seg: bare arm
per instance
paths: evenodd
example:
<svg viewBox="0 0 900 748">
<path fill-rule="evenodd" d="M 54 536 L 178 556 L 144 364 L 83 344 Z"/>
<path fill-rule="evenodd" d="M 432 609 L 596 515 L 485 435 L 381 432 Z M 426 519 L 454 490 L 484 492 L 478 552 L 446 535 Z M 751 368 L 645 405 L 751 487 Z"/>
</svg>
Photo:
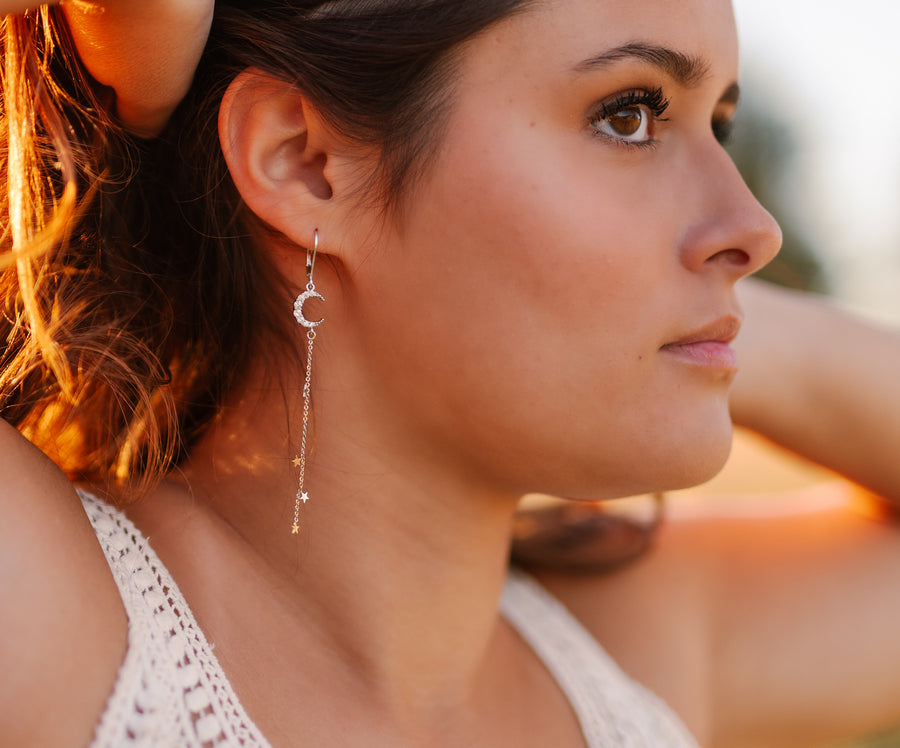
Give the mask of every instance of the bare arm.
<svg viewBox="0 0 900 748">
<path fill-rule="evenodd" d="M 896 623 L 900 614 L 900 596 L 896 591 L 900 570 L 900 534 L 897 527 L 862 516 L 850 507 L 784 518 L 720 521 L 685 529 L 684 543 L 691 538 L 705 547 L 711 582 L 711 698 L 715 744 L 726 746 L 820 746 L 900 726 L 900 641 Z"/>
<path fill-rule="evenodd" d="M 714 731 L 726 745 L 801 745 L 856 735 L 900 723 L 900 640 L 895 622 L 900 618 L 900 533 L 897 526 L 865 515 L 851 500 L 851 488 L 844 508 L 787 517 L 710 522 L 684 531 L 709 569 L 713 645 L 711 673 Z M 742 290 L 747 322 L 741 338 L 741 370 L 731 396 L 735 420 L 789 449 L 847 477 L 897 506 L 900 494 L 900 334 L 864 322 L 820 299 L 749 281 Z"/>
<path fill-rule="evenodd" d="M 748 282 L 744 287 L 741 299 L 748 316 L 738 341 L 741 369 L 732 392 L 732 411 L 735 421 L 795 452 L 841 474 L 889 500 L 900 503 L 900 333 L 869 325 L 814 297 L 778 289 L 758 282 Z"/>
<path fill-rule="evenodd" d="M 127 622 L 122 602 L 103 553 L 73 488 L 57 467 L 5 421 L 0 420 L 0 577 L 0 741 L 5 746 L 74 746 L 87 744 L 113 686 L 126 648 Z"/>
<path fill-rule="evenodd" d="M 113 88 L 116 94 L 116 110 L 124 125 L 137 134 L 145 136 L 155 135 L 163 128 L 171 113 L 187 92 L 208 36 L 214 5 L 213 0 L 68 0 L 62 4 L 83 62 L 98 81 Z"/>
<path fill-rule="evenodd" d="M 849 507 L 821 511 L 743 519 L 714 516 L 669 522 L 649 555 L 620 572 L 596 576 L 543 573 L 542 578 L 630 675 L 654 691 L 675 708 L 703 745 L 727 748 L 794 748 L 831 746 L 900 725 L 900 638 L 897 634 L 900 606 L 897 582 L 900 577 L 900 530 L 861 515 Z M 791 502 L 791 496 L 768 501 Z"/>
<path fill-rule="evenodd" d="M 159 133 L 175 108 L 187 92 L 207 39 L 213 14 L 214 0 L 65 0 L 61 6 L 71 29 L 80 56 L 94 78 L 116 92 L 116 111 L 124 126 L 139 136 L 149 137 Z M 24 0 L 0 0 L 0 15 L 22 12 L 38 4 Z"/>
</svg>

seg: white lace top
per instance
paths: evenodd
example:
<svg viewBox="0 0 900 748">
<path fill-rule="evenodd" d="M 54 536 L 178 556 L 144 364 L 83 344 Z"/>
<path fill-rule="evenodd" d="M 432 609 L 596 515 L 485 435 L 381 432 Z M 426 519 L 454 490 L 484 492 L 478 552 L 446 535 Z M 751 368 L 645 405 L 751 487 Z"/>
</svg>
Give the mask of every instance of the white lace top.
<svg viewBox="0 0 900 748">
<path fill-rule="evenodd" d="M 203 748 L 270 745 L 244 710 L 173 579 L 135 526 L 120 511 L 81 491 L 81 499 L 111 567 L 129 619 L 128 648 L 115 685 L 95 733 L 93 747 L 106 748 L 122 746 Z M 512 571 L 501 599 L 501 613 L 541 658 L 571 702 L 590 748 L 696 748 L 696 742 L 668 707 L 654 695 L 628 678 L 570 613 L 537 582 L 522 572 Z"/>
</svg>

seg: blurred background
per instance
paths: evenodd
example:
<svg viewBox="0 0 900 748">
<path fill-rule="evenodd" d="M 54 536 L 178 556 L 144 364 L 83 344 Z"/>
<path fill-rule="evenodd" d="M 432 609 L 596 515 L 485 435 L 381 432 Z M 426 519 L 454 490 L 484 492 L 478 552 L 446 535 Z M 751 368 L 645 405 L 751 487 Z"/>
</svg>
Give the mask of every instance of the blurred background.
<svg viewBox="0 0 900 748">
<path fill-rule="evenodd" d="M 782 224 L 786 240 L 781 258 L 769 269 L 768 276 L 786 284 L 827 292 L 842 303 L 870 316 L 900 325 L 900 92 L 894 78 L 900 69 L 900 46 L 895 41 L 900 22 L 900 3 L 895 0 L 856 0 L 851 5 L 841 0 L 734 0 L 742 48 L 742 103 L 732 153 L 757 195 Z"/>
<path fill-rule="evenodd" d="M 824 293 L 861 315 L 900 328 L 900 87 L 895 78 L 900 69 L 900 47 L 895 39 L 900 25 L 900 1 L 884 0 L 733 0 L 742 44 L 742 102 L 730 151 L 752 189 L 783 226 L 785 244 L 780 257 L 762 273 L 773 282 Z M 779 451 L 752 434 L 738 433 L 732 457 L 722 474 L 707 485 L 674 497 L 675 512 L 710 511 L 710 495 L 719 496 L 712 510 L 733 513 L 760 511 L 758 499 L 753 506 L 741 499 L 745 494 L 770 494 L 774 500 L 765 511 L 816 511 L 815 502 L 805 500 L 812 485 L 816 496 L 844 500 L 848 487 L 831 474 Z M 900 748 L 900 732 L 894 732 L 848 748 Z M 794 492 L 795 499 L 785 501 L 783 491 Z"/>
</svg>

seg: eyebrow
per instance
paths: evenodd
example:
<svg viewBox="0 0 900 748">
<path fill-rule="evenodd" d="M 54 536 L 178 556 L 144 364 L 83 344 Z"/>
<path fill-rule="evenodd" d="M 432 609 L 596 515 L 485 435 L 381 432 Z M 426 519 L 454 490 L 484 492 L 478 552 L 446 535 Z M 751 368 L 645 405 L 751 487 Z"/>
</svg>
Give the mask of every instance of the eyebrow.
<svg viewBox="0 0 900 748">
<path fill-rule="evenodd" d="M 587 72 L 608 67 L 614 63 L 624 60 L 639 60 L 650 64 L 662 70 L 686 88 L 692 88 L 699 84 L 709 71 L 709 64 L 700 57 L 691 56 L 670 48 L 641 42 L 632 42 L 609 50 L 582 61 L 575 66 L 576 72 Z"/>
</svg>

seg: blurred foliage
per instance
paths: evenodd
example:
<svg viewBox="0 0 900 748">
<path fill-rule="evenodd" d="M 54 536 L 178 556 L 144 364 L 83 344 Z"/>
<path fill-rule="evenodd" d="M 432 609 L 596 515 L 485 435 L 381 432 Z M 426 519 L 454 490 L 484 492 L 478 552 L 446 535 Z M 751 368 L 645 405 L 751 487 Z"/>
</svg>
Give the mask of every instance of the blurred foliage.
<svg viewBox="0 0 900 748">
<path fill-rule="evenodd" d="M 788 200 L 782 185 L 785 175 L 791 170 L 794 147 L 794 137 L 789 127 L 780 121 L 754 98 L 745 96 L 735 122 L 734 130 L 728 150 L 749 187 L 759 200 L 781 225 L 784 237 L 782 250 L 776 258 L 758 274 L 761 278 L 788 287 L 823 293 L 828 291 L 827 278 L 822 264 Z"/>
</svg>

